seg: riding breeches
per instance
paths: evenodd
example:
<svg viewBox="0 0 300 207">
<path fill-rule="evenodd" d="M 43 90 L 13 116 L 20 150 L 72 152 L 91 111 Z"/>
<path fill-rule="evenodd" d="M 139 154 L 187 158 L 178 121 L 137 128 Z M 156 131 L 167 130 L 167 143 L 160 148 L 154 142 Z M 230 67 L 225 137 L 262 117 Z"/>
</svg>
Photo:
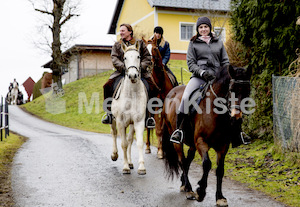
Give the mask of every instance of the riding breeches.
<svg viewBox="0 0 300 207">
<path fill-rule="evenodd" d="M 196 77 L 192 77 L 186 86 L 186 87 L 183 94 L 179 108 L 179 112 L 183 113 L 188 114 L 190 105 L 189 100 L 192 93 L 194 91 L 202 86 L 206 83 L 203 79 Z"/>
</svg>

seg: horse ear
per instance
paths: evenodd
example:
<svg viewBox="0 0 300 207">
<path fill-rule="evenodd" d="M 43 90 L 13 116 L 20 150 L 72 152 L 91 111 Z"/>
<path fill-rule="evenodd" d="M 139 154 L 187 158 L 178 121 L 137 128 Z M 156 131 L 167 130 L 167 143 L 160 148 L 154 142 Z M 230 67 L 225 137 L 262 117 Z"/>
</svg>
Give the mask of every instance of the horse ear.
<svg viewBox="0 0 300 207">
<path fill-rule="evenodd" d="M 135 46 L 138 51 L 139 51 L 140 47 L 140 42 L 138 41 L 137 40 Z"/>
<path fill-rule="evenodd" d="M 125 52 L 127 48 L 126 43 L 125 45 L 122 41 L 121 47 L 123 51 L 124 52 Z"/>
<path fill-rule="evenodd" d="M 229 65 L 228 67 L 228 71 L 231 78 L 234 79 L 235 79 L 235 71 L 232 65 Z"/>
</svg>

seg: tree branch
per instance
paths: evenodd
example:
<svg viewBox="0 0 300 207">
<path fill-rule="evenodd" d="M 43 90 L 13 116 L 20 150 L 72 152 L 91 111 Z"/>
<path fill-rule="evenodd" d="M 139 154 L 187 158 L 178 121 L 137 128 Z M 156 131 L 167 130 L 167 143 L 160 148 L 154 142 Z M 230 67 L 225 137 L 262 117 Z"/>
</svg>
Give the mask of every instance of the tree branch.
<svg viewBox="0 0 300 207">
<path fill-rule="evenodd" d="M 46 11 L 35 8 L 34 7 L 35 11 L 37 11 L 41 13 L 47 14 L 53 16 L 53 13 Z"/>
<path fill-rule="evenodd" d="M 71 14 L 69 13 L 67 17 L 60 23 L 60 27 L 61 26 L 64 24 L 74 16 L 81 16 L 77 14 Z"/>
</svg>

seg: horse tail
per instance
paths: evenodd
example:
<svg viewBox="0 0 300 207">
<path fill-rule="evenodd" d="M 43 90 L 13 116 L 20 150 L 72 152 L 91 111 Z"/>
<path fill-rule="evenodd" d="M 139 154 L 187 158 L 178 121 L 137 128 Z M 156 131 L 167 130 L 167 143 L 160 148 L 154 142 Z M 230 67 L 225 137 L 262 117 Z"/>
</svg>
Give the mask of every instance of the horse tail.
<svg viewBox="0 0 300 207">
<path fill-rule="evenodd" d="M 165 160 L 164 158 L 165 163 L 165 167 L 167 174 L 168 178 L 169 178 L 173 179 L 175 174 L 178 178 L 179 174 L 179 164 L 178 155 L 174 147 L 173 143 L 170 142 L 170 136 L 171 136 L 166 125 L 167 124 L 163 124 L 163 128 L 162 145 L 162 151 L 163 149 Z"/>
</svg>

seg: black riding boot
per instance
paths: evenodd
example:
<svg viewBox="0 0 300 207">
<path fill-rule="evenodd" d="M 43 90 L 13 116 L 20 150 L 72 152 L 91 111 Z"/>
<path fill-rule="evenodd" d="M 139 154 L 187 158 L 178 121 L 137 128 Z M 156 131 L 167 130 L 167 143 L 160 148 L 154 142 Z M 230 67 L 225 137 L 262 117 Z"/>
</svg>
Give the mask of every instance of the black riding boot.
<svg viewBox="0 0 300 207">
<path fill-rule="evenodd" d="M 105 124 L 112 124 L 112 114 L 110 113 L 106 113 L 104 118 L 102 118 L 102 123 Z"/>
<path fill-rule="evenodd" d="M 242 129 L 242 119 L 234 120 L 236 119 L 232 118 L 231 121 L 232 130 L 231 139 L 232 148 L 235 148 L 243 144 L 246 145 L 251 143 L 250 137 L 243 132 Z"/>
<path fill-rule="evenodd" d="M 183 136 L 183 124 L 185 120 L 188 116 L 189 115 L 179 112 L 179 114 L 177 114 L 176 127 L 177 128 L 173 133 L 171 136 L 170 141 L 176 143 L 180 144 L 181 142 L 182 144 Z"/>
</svg>

